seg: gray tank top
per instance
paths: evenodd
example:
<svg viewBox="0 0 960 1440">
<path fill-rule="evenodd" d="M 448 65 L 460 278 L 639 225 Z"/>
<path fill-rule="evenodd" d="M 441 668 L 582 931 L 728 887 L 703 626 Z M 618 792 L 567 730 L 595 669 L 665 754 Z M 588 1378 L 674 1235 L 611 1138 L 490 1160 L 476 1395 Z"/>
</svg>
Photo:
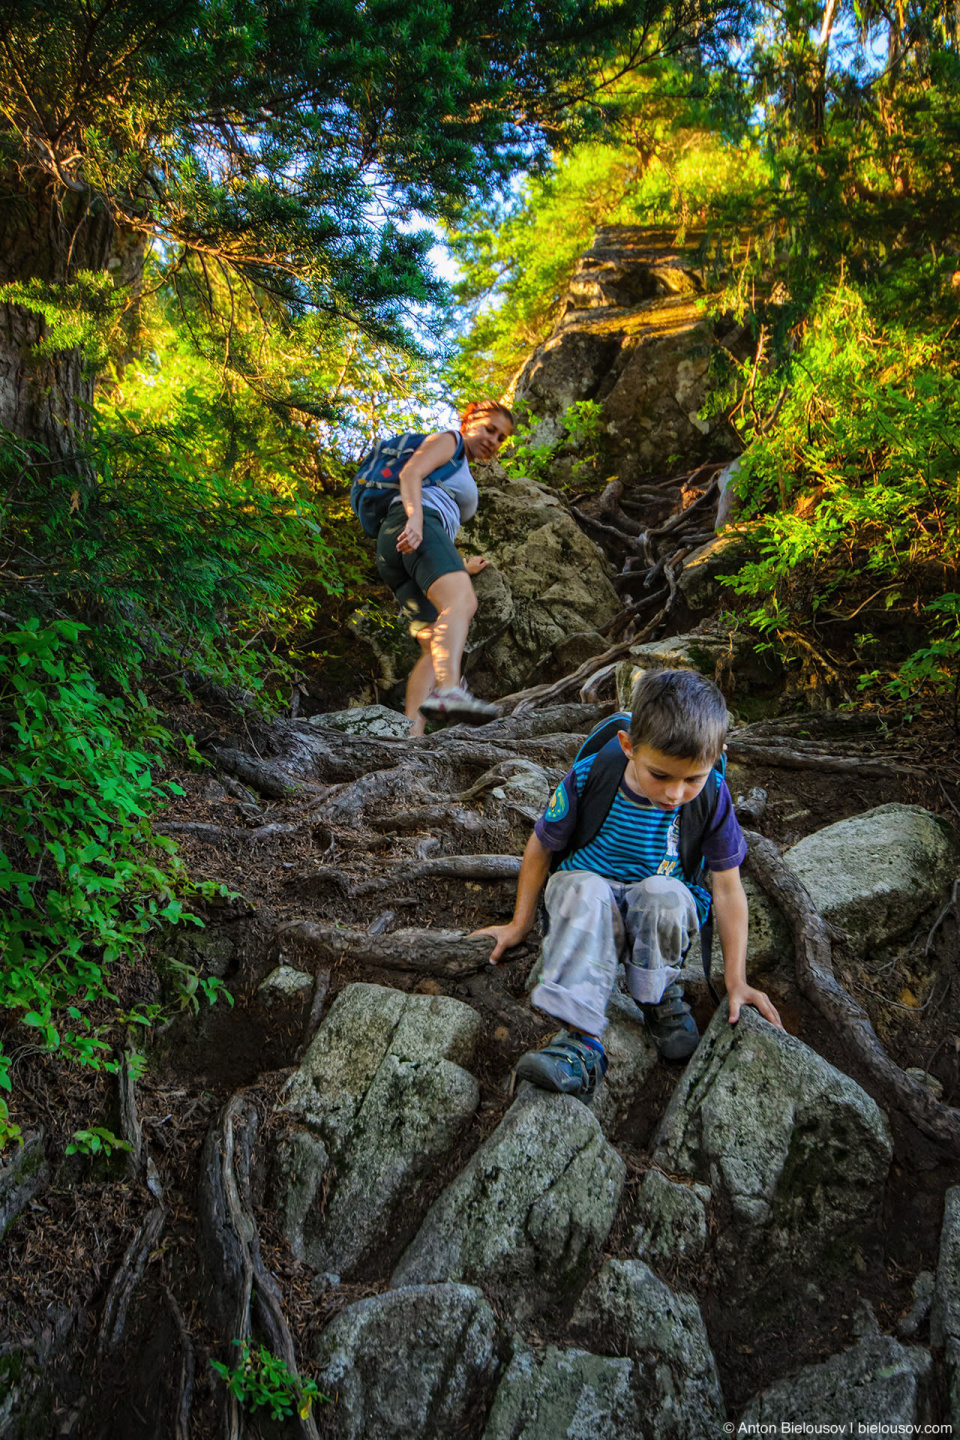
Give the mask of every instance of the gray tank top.
<svg viewBox="0 0 960 1440">
<path fill-rule="evenodd" d="M 461 524 L 475 516 L 480 497 L 465 454 L 459 466 L 441 485 L 422 484 L 422 505 L 424 510 L 430 509 L 439 515 L 447 533 L 453 541 Z M 399 497 L 391 504 L 402 503 Z M 459 441 L 459 437 L 456 432 L 447 432 L 454 434 Z"/>
</svg>

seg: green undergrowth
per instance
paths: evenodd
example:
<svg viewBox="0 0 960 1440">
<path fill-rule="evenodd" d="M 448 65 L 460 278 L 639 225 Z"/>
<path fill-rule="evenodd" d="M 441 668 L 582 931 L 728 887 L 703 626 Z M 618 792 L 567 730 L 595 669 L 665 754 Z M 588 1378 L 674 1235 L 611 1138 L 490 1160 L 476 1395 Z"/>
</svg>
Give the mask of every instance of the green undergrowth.
<svg viewBox="0 0 960 1440">
<path fill-rule="evenodd" d="M 956 698 L 960 681 L 960 358 L 957 346 L 955 301 L 943 282 L 942 268 L 929 262 L 915 267 L 912 305 L 903 305 L 904 273 L 894 285 L 863 288 L 841 282 L 823 289 L 794 353 L 780 366 L 745 365 L 738 378 L 737 415 L 749 440 L 737 482 L 744 515 L 754 517 L 752 529 L 761 557 L 727 578 L 748 622 L 784 655 L 803 658 L 825 669 L 843 667 L 869 697 L 957 718 Z"/>
<path fill-rule="evenodd" d="M 59 619 L 43 626 L 35 619 L 0 636 L 0 944 L 5 959 L 0 974 L 0 1009 L 33 1035 L 33 1043 L 73 1064 L 113 1071 L 117 1034 L 130 1025 L 148 1026 L 156 1016 L 157 1006 L 124 1007 L 114 989 L 111 972 L 143 962 L 147 935 L 160 926 L 203 923 L 186 906 L 214 887 L 192 886 L 178 860 L 173 842 L 152 829 L 153 816 L 180 787 L 158 777 L 156 747 L 169 739 L 149 708 L 121 696 L 107 696 L 92 674 L 82 643 L 89 633 L 78 623 Z M 13 1054 L 7 1045 L 0 1049 L 0 1090 L 11 1092 Z M 0 1098 L 0 1145 L 17 1135 L 6 1101 Z"/>
</svg>

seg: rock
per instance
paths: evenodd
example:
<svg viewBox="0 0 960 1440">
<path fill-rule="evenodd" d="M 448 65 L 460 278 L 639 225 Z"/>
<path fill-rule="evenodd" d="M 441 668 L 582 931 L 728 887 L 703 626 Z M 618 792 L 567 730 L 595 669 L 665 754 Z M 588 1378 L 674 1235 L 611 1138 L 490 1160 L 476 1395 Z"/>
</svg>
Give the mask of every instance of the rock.
<svg viewBox="0 0 960 1440">
<path fill-rule="evenodd" d="M 320 1391 L 337 1397 L 337 1433 L 341 1440 L 428 1440 L 461 1433 L 484 1402 L 499 1373 L 497 1321 L 479 1289 L 453 1284 L 406 1287 L 360 1301 L 339 1313 L 320 1335 L 316 1356 Z"/>
<path fill-rule="evenodd" d="M 454 1280 L 476 1283 L 494 1291 L 517 1319 L 528 1319 L 556 1305 L 580 1283 L 611 1228 L 625 1176 L 625 1165 L 603 1136 L 597 1119 L 579 1100 L 525 1086 L 500 1125 L 438 1199 L 396 1269 L 392 1283 L 398 1285 Z"/>
<path fill-rule="evenodd" d="M 551 1345 L 539 1355 L 515 1337 L 513 1358 L 499 1386 L 482 1440 L 590 1440 L 635 1440 L 646 1433 L 632 1383 L 635 1366 L 631 1359 L 595 1355 L 577 1349 L 561 1350 Z"/>
<path fill-rule="evenodd" d="M 720 532 L 734 519 L 738 506 L 738 497 L 735 492 L 735 482 L 741 467 L 741 460 L 737 458 L 724 467 L 717 477 L 718 504 L 715 525 L 716 532 Z"/>
<path fill-rule="evenodd" d="M 726 694 L 739 696 L 768 691 L 778 683 L 781 666 L 765 652 L 758 652 L 755 640 L 743 632 L 734 632 L 719 624 L 704 625 L 703 629 L 632 647 L 629 659 L 619 662 L 616 669 L 618 704 L 625 710 L 631 710 L 634 684 L 644 669 L 662 667 L 694 670 L 712 680 L 718 681 Z"/>
<path fill-rule="evenodd" d="M 789 983 L 793 981 L 795 974 L 794 945 L 792 931 L 779 909 L 775 907 L 749 873 L 741 872 L 741 878 L 748 901 L 749 923 L 747 950 L 747 973 L 751 980 L 770 974 L 776 974 L 778 978 Z M 693 990 L 706 990 L 699 935 L 692 940 L 684 965 L 684 984 Z M 721 947 L 715 930 L 711 958 L 711 977 L 715 986 L 722 990 L 724 973 Z"/>
<path fill-rule="evenodd" d="M 719 1433 L 725 1414 L 717 1369 L 699 1307 L 692 1296 L 673 1291 L 641 1261 L 609 1261 L 583 1294 L 570 1323 L 573 1335 L 586 1333 L 599 1337 L 603 1350 L 626 1348 L 636 1363 L 632 1383 L 640 1414 L 647 1418 L 642 1432 L 652 1440 L 700 1440 L 701 1436 Z"/>
<path fill-rule="evenodd" d="M 927 1088 L 935 1100 L 941 1100 L 943 1095 L 943 1084 L 938 1078 L 920 1067 L 906 1067 L 903 1073 Z"/>
<path fill-rule="evenodd" d="M 674 1266 L 681 1260 L 694 1259 L 707 1248 L 707 1219 L 706 1208 L 712 1198 L 709 1187 L 695 1182 L 687 1185 L 672 1181 L 658 1171 L 650 1170 L 641 1185 L 637 1209 L 634 1219 L 638 1222 L 631 1243 L 639 1258 L 655 1264 Z"/>
<path fill-rule="evenodd" d="M 686 463 L 731 454 L 732 438 L 698 413 L 710 389 L 709 362 L 714 336 L 697 303 L 701 280 L 668 230 L 617 225 L 597 228 L 593 247 L 581 257 L 568 289 L 565 308 L 554 332 L 525 365 L 515 387 L 514 405 L 536 421 L 532 440 L 535 445 L 554 445 L 564 437 L 563 415 L 571 404 L 591 398 L 601 405 L 604 425 L 603 466 L 629 483 L 654 467 L 662 469 L 682 456 Z"/>
<path fill-rule="evenodd" d="M 913 1302 L 910 1312 L 897 1323 L 897 1331 L 903 1339 L 915 1336 L 930 1315 L 935 1291 L 936 1278 L 932 1271 L 920 1271 L 915 1278 L 912 1290 Z"/>
<path fill-rule="evenodd" d="M 949 1189 L 946 1193 L 938 1262 L 930 1318 L 930 1333 L 931 1345 L 942 1352 L 948 1387 L 948 1413 L 955 1430 L 960 1426 L 960 1186 Z"/>
<path fill-rule="evenodd" d="M 950 824 L 943 818 L 914 805 L 887 804 L 837 823 L 806 837 L 784 854 L 788 865 L 807 888 L 821 917 L 848 933 L 850 947 L 859 956 L 907 933 L 924 912 L 939 901 L 960 870 L 960 841 Z"/>
<path fill-rule="evenodd" d="M 697 1049 L 664 1116 L 652 1156 L 654 1164 L 670 1174 L 685 1175 L 711 1187 L 714 1200 L 730 1213 L 716 1240 L 716 1256 L 730 1302 L 758 1308 L 779 1307 L 788 1290 L 813 1298 L 820 1280 L 846 1273 L 874 1232 L 893 1150 L 886 1119 L 873 1100 L 855 1083 L 799 1041 L 768 1024 L 748 1006 L 735 1027 L 729 1025 L 725 1005 L 718 1010 Z"/>
<path fill-rule="evenodd" d="M 309 717 L 309 723 L 317 727 L 333 729 L 344 733 L 365 736 L 407 739 L 410 723 L 404 715 L 378 703 L 332 712 L 316 714 Z"/>
<path fill-rule="evenodd" d="M 269 973 L 257 988 L 257 997 L 266 1004 L 273 1005 L 303 998 L 311 991 L 314 983 L 314 977 L 285 964 L 281 964 Z"/>
<path fill-rule="evenodd" d="M 50 1180 L 50 1168 L 45 1156 L 42 1132 L 25 1135 L 22 1144 L 11 1153 L 4 1164 L 0 1166 L 0 1240 L 5 1235 L 18 1216 Z"/>
<path fill-rule="evenodd" d="M 606 644 L 595 632 L 617 614 L 621 605 L 610 581 L 611 568 L 598 547 L 582 531 L 557 497 L 528 479 L 510 479 L 499 465 L 492 463 L 477 470 L 481 486 L 479 512 L 461 529 L 459 540 L 465 553 L 484 554 L 493 564 L 474 578 L 479 607 L 468 640 L 465 671 L 477 688 L 500 694 L 524 687 L 535 668 L 539 679 L 566 674 L 571 654 L 600 653 Z"/>
<path fill-rule="evenodd" d="M 688 556 L 678 579 L 678 587 L 690 611 L 696 615 L 713 612 L 718 606 L 729 604 L 732 594 L 730 587 L 722 583 L 722 577 L 737 575 L 745 565 L 754 563 L 761 558 L 759 545 L 749 526 L 740 525 L 736 529 L 728 528 Z"/>
<path fill-rule="evenodd" d="M 475 1111 L 480 1096 L 476 1080 L 462 1067 L 470 1062 L 482 1028 L 473 1009 L 447 996 L 410 995 L 373 985 L 350 985 L 339 995 L 291 1081 L 285 1111 L 304 1126 L 289 1135 L 280 1150 L 275 1188 L 281 1223 L 295 1256 L 318 1270 L 351 1277 L 377 1252 L 395 1256 L 418 1222 L 417 1200 L 423 1180 L 436 1170 Z"/>
<path fill-rule="evenodd" d="M 932 1360 L 927 1350 L 904 1346 L 890 1336 L 878 1335 L 861 1339 L 858 1344 L 820 1364 L 807 1366 L 770 1387 L 747 1407 L 740 1418 L 740 1426 L 771 1425 L 771 1432 L 755 1430 L 751 1433 L 785 1433 L 779 1427 L 799 1421 L 808 1426 L 846 1425 L 845 1434 L 876 1434 L 875 1426 L 915 1426 L 930 1418 L 929 1400 Z M 886 1430 L 882 1433 L 910 1433 Z"/>
<path fill-rule="evenodd" d="M 222 979 L 228 971 L 237 948 L 236 938 L 223 924 L 211 923 L 200 929 L 192 929 L 184 933 L 175 932 L 168 951 L 174 960 L 206 974 Z M 179 985 L 181 976 L 173 976 L 174 983 Z"/>
<path fill-rule="evenodd" d="M 517 769 L 491 790 L 490 794 L 496 798 L 524 808 L 535 813 L 535 820 L 545 811 L 556 784 L 562 776 L 558 773 L 556 779 L 547 770 L 530 762 L 523 762 L 523 769 Z"/>
<path fill-rule="evenodd" d="M 821 916 L 846 934 L 846 945 L 869 972 L 874 951 L 908 934 L 921 917 L 942 898 L 960 869 L 960 842 L 948 821 L 920 807 L 889 803 L 814 832 L 784 853 L 784 860 L 804 884 Z M 750 910 L 747 964 L 750 976 L 779 972 L 789 982 L 795 974 L 792 933 L 778 910 L 747 874 L 744 879 Z M 685 967 L 694 985 L 702 970 L 698 940 L 693 941 Z M 719 946 L 716 942 L 712 968 L 713 977 L 723 976 Z"/>
<path fill-rule="evenodd" d="M 608 1139 L 615 1140 L 619 1135 L 658 1059 L 656 1046 L 644 1024 L 642 1013 L 629 996 L 614 990 L 607 1008 L 608 1025 L 602 1037 L 609 1065 L 606 1077 L 590 1105 Z"/>
</svg>

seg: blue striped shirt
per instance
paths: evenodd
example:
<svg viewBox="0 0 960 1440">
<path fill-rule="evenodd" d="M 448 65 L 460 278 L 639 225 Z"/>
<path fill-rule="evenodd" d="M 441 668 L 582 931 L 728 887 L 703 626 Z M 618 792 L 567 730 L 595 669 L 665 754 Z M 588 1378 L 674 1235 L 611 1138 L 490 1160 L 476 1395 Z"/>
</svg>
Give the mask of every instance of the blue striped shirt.
<svg viewBox="0 0 960 1440">
<path fill-rule="evenodd" d="M 560 870 L 588 870 L 616 883 L 631 884 L 655 875 L 673 876 L 689 886 L 703 919 L 709 907 L 709 894 L 701 887 L 689 884 L 681 869 L 679 854 L 680 806 L 668 811 L 662 811 L 621 783 L 609 813 L 594 841 L 570 854 L 559 865 Z M 566 847 L 574 831 L 579 803 L 595 754 L 577 761 L 557 788 L 544 815 L 537 823 L 535 834 L 546 848 L 558 852 Z M 706 783 L 721 785 L 717 805 L 703 842 L 704 861 L 711 871 L 736 868 L 743 861 L 747 848 L 733 810 L 732 799 L 726 783 L 711 774 Z"/>
</svg>

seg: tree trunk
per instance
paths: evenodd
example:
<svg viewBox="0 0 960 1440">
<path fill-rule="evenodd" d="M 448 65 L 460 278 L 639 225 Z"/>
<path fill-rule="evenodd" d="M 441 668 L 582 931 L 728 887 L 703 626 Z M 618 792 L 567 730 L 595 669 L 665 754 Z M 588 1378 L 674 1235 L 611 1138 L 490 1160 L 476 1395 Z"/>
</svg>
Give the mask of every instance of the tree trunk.
<svg viewBox="0 0 960 1440">
<path fill-rule="evenodd" d="M 143 243 L 120 233 L 104 205 L 88 192 L 68 191 L 44 176 L 26 187 L 21 176 L 10 172 L 0 177 L 0 183 L 11 198 L 0 209 L 0 285 L 40 283 L 49 302 L 66 298 L 61 288 L 75 282 L 80 272 L 111 273 L 115 283 L 138 289 L 144 258 Z M 0 300 L 0 426 L 24 441 L 41 460 L 48 456 L 70 470 L 84 471 L 83 448 L 95 378 L 79 344 L 53 353 L 37 353 L 37 346 L 51 335 L 50 321 L 27 304 Z"/>
</svg>

